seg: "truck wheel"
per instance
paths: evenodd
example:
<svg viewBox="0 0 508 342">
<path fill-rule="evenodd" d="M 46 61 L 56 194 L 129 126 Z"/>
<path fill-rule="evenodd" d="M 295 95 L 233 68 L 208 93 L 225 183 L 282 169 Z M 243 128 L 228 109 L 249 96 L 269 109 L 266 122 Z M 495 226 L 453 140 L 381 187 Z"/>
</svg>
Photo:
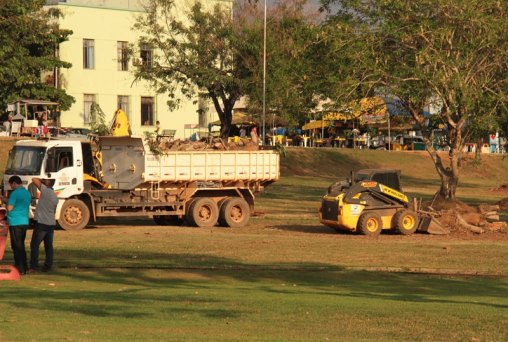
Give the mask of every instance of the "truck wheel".
<svg viewBox="0 0 508 342">
<path fill-rule="evenodd" d="M 89 221 L 90 217 L 90 212 L 88 207 L 83 201 L 76 199 L 69 199 L 64 202 L 62 207 L 58 221 L 58 225 L 65 230 L 79 230 L 85 228 Z"/>
<path fill-rule="evenodd" d="M 163 226 L 181 226 L 183 223 L 183 218 L 182 220 L 179 216 L 173 215 L 157 215 L 159 216 L 154 216 L 153 218 L 156 224 Z"/>
<path fill-rule="evenodd" d="M 203 197 L 197 199 L 193 201 L 188 210 L 186 217 L 189 224 L 198 226 L 199 227 L 210 227 L 214 226 L 217 222 L 218 218 L 218 207 L 216 202 L 209 198 Z"/>
<path fill-rule="evenodd" d="M 416 213 L 406 209 L 404 209 L 397 212 L 393 217 L 393 226 L 397 232 L 403 235 L 410 235 L 414 233 L 418 227 L 419 219 Z"/>
<path fill-rule="evenodd" d="M 242 198 L 237 197 L 233 197 L 225 200 L 220 209 L 219 217 L 219 221 L 220 225 L 233 228 L 237 228 L 245 226 L 247 224 L 250 217 L 250 208 L 248 203 Z"/>
<path fill-rule="evenodd" d="M 371 236 L 375 236 L 380 234 L 382 229 L 382 222 L 380 217 L 378 214 L 371 212 L 366 212 L 360 216 L 357 227 L 358 230 L 361 234 Z"/>
</svg>

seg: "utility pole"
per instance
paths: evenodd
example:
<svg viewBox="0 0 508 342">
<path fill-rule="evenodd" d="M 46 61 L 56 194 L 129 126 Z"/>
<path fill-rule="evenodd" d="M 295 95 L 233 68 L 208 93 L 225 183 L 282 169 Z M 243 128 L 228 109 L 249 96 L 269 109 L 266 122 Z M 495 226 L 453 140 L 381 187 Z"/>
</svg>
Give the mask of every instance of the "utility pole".
<svg viewBox="0 0 508 342">
<path fill-rule="evenodd" d="M 264 0 L 264 25 L 263 48 L 263 100 L 262 123 L 262 144 L 264 147 L 265 143 L 266 133 L 265 129 L 266 125 L 265 123 L 266 113 L 266 51 L 267 29 L 267 2 L 268 1 Z"/>
</svg>

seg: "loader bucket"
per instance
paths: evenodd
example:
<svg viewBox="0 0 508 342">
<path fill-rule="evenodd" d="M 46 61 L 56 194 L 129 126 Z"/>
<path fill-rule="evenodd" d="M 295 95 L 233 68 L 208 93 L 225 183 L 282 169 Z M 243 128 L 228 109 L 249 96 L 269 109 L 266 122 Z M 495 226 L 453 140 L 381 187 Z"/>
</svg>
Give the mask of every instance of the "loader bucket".
<svg viewBox="0 0 508 342">
<path fill-rule="evenodd" d="M 424 216 L 426 217 L 421 217 L 420 222 L 418 229 L 419 232 L 425 232 L 429 234 L 438 235 L 445 235 L 450 233 L 449 229 L 442 225 L 439 221 L 434 218 L 429 216 Z"/>
</svg>

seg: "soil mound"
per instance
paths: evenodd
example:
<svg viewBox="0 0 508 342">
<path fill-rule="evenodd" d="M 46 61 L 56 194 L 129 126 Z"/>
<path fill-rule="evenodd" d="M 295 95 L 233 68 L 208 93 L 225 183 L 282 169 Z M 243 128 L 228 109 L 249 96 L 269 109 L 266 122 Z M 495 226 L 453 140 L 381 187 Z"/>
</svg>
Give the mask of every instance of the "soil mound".
<svg viewBox="0 0 508 342">
<path fill-rule="evenodd" d="M 440 211 L 448 211 L 446 210 L 456 211 L 462 214 L 467 213 L 472 213 L 477 212 L 476 208 L 472 207 L 461 201 L 456 199 L 452 200 L 437 198 L 433 202 L 424 204 L 424 207 L 432 207 L 432 209 Z"/>
<path fill-rule="evenodd" d="M 424 203 L 423 208 L 434 213 L 435 217 L 439 222 L 450 230 L 451 234 L 458 235 L 492 233 L 497 233 L 508 234 L 508 223 L 499 221 L 499 211 L 504 210 L 500 204 L 496 205 L 481 204 L 477 207 L 473 207 L 458 200 L 451 200 L 437 199 L 430 203 Z M 504 205 L 508 206 L 508 198 L 504 200 Z"/>
</svg>

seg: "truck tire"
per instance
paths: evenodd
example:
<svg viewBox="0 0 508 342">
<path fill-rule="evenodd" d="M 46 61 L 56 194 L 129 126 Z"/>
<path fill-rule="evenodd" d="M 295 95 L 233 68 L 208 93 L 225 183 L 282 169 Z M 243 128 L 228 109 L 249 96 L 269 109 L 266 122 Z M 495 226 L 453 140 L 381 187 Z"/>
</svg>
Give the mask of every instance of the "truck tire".
<svg viewBox="0 0 508 342">
<path fill-rule="evenodd" d="M 364 235 L 371 236 L 376 236 L 380 234 L 382 230 L 382 222 L 381 217 L 377 214 L 373 212 L 364 212 L 360 217 L 358 221 L 357 228 L 358 232 Z"/>
<path fill-rule="evenodd" d="M 250 209 L 249 205 L 243 198 L 237 197 L 233 197 L 225 200 L 221 207 L 220 206 L 219 221 L 220 225 L 226 227 L 237 228 L 245 226 L 248 222 L 250 217 Z"/>
<path fill-rule="evenodd" d="M 154 220 L 156 224 L 163 226 L 181 226 L 183 223 L 183 218 L 182 220 L 179 216 L 173 215 L 158 215 L 153 217 Z"/>
<path fill-rule="evenodd" d="M 214 226 L 217 222 L 219 216 L 217 203 L 211 199 L 204 197 L 194 199 L 189 207 L 187 213 L 186 218 L 189 224 L 200 227 L 210 227 Z"/>
<path fill-rule="evenodd" d="M 393 226 L 395 231 L 403 235 L 411 235 L 418 229 L 419 219 L 416 213 L 410 210 L 404 209 L 397 212 L 393 217 Z"/>
<path fill-rule="evenodd" d="M 196 226 L 196 224 L 193 220 L 193 218 L 191 214 L 191 208 L 196 199 L 197 198 L 191 198 L 186 204 L 185 214 L 184 221 L 186 225 L 191 226 Z"/>
<path fill-rule="evenodd" d="M 60 212 L 60 217 L 58 220 L 58 224 L 62 229 L 67 230 L 80 230 L 86 227 L 89 221 L 90 217 L 90 211 L 87 205 L 82 201 L 78 199 L 69 199 L 64 202 Z"/>
</svg>

